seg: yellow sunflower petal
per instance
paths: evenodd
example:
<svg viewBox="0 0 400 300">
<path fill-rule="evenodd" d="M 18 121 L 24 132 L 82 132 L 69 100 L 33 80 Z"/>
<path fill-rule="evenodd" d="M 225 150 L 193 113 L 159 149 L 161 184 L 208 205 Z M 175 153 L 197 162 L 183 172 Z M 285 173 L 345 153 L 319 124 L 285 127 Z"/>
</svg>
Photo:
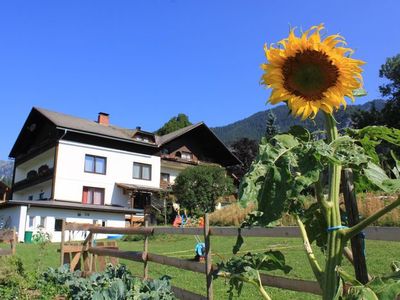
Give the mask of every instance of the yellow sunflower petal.
<svg viewBox="0 0 400 300">
<path fill-rule="evenodd" d="M 296 36 L 294 29 L 290 30 L 288 37 L 279 41 L 277 46 L 272 45 L 263 47 L 268 62 L 261 66 L 264 72 L 261 83 L 273 89 L 268 102 L 276 104 L 285 100 L 294 116 L 299 116 L 303 119 L 315 117 L 320 109 L 330 115 L 341 106 L 346 107 L 346 97 L 354 102 L 353 90 L 362 87 L 362 76 L 361 76 L 363 61 L 354 59 L 347 56 L 353 53 L 353 49 L 346 47 L 345 39 L 337 34 L 328 36 L 321 40 L 321 32 L 325 26 L 321 24 L 305 31 L 300 37 Z M 310 61 L 312 61 L 312 67 L 310 70 Z M 302 76 L 307 76 L 304 80 L 302 80 Z M 302 66 L 307 64 L 307 68 Z"/>
</svg>

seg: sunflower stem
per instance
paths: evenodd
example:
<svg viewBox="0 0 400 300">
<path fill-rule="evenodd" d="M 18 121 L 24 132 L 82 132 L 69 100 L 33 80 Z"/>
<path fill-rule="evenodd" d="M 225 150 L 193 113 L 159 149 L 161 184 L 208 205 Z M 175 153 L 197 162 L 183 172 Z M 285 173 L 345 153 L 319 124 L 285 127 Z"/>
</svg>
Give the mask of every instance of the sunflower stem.
<svg viewBox="0 0 400 300">
<path fill-rule="evenodd" d="M 343 230 L 329 230 L 328 232 L 327 259 L 325 267 L 325 280 L 323 288 L 323 300 L 332 300 L 336 294 L 339 286 L 339 277 L 337 272 L 337 268 L 341 263 L 343 247 Z M 327 202 L 329 204 L 326 209 L 326 219 L 328 228 L 336 227 L 341 225 L 341 220 L 339 204 L 339 198 L 341 174 L 341 166 L 332 162 L 329 164 L 329 190 Z M 335 141 L 339 136 L 335 121 L 332 115 L 325 113 L 327 137 L 328 143 Z"/>
</svg>

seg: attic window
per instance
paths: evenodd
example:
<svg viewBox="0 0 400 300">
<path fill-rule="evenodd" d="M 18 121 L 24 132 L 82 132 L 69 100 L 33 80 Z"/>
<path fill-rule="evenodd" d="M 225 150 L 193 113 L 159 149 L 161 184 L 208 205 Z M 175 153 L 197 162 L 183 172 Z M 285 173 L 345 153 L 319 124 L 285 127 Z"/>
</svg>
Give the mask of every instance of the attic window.
<svg viewBox="0 0 400 300">
<path fill-rule="evenodd" d="M 140 135 L 136 135 L 138 136 L 135 136 L 135 140 L 141 141 L 149 143 L 150 141 L 148 137 Z"/>
<path fill-rule="evenodd" d="M 193 157 L 192 153 L 188 152 L 182 152 L 181 154 L 181 158 L 185 160 L 192 160 L 193 158 Z"/>
</svg>

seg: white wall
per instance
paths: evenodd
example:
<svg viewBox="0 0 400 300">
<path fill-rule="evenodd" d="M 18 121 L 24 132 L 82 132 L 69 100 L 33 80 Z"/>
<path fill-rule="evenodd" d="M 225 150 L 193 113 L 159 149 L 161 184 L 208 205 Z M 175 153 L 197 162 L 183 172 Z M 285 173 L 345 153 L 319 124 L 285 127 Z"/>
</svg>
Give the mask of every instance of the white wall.
<svg viewBox="0 0 400 300">
<path fill-rule="evenodd" d="M 141 154 L 101 147 L 94 146 L 67 141 L 60 141 L 58 153 L 58 158 L 56 172 L 56 181 L 54 193 L 54 198 L 58 200 L 62 200 L 82 202 L 82 190 L 83 186 L 105 188 L 105 204 L 126 205 L 127 196 L 122 194 L 121 188 L 117 187 L 114 183 L 125 183 L 153 187 L 159 187 L 160 177 L 160 157 Z M 84 166 L 85 154 L 107 157 L 107 167 L 105 175 L 88 173 L 84 173 Z M 133 162 L 143 163 L 152 165 L 151 181 L 143 180 L 133 179 Z"/>
<path fill-rule="evenodd" d="M 38 168 L 43 165 L 48 164 L 49 168 L 53 168 L 54 166 L 54 159 L 55 149 L 54 147 L 50 149 L 27 161 L 17 166 L 15 172 L 15 182 L 22 181 L 20 180 L 26 179 L 28 171 L 34 170 L 38 171 Z"/>
<path fill-rule="evenodd" d="M 182 170 L 179 170 L 171 168 L 165 167 L 161 167 L 161 173 L 166 173 L 170 174 L 170 184 L 174 184 L 176 178 Z"/>
<path fill-rule="evenodd" d="M 0 219 L 3 219 L 5 223 L 9 217 L 11 220 L 10 224 L 8 227 L 12 228 L 15 227 L 17 231 L 19 241 L 23 241 L 24 237 L 24 231 L 26 211 L 26 207 L 20 206 L 13 206 L 15 207 L 10 207 L 4 208 L 0 210 Z"/>
<path fill-rule="evenodd" d="M 52 242 L 61 242 L 61 232 L 55 231 L 55 219 L 64 219 L 68 222 L 88 224 L 92 224 L 95 222 L 101 225 L 103 220 L 105 222 L 105 226 L 110 227 L 125 227 L 125 215 L 121 213 L 95 212 L 91 211 L 67 210 L 61 209 L 46 208 L 32 207 L 27 209 L 26 222 L 25 221 L 26 226 L 25 230 L 33 231 L 34 233 L 38 231 L 38 227 L 42 217 L 44 220 L 44 231 L 50 234 Z M 84 240 L 87 234 L 86 232 L 77 231 L 75 232 L 71 232 L 71 240 Z M 101 234 L 95 236 L 95 239 L 99 239 L 106 238 L 107 235 Z M 32 216 L 33 220 L 33 226 L 29 226 L 29 220 Z M 67 231 L 65 235 L 65 240 L 68 241 L 70 237 Z"/>
<path fill-rule="evenodd" d="M 25 189 L 17 191 L 13 193 L 13 200 L 29 200 L 29 196 L 33 196 L 33 200 L 39 200 L 39 194 L 43 192 L 44 194 L 43 199 L 50 199 L 51 197 L 52 181 L 52 179 L 51 179 L 47 181 L 31 187 L 29 187 Z"/>
<path fill-rule="evenodd" d="M 10 218 L 11 223 L 10 221 L 8 228 L 12 228 L 14 227 L 18 229 L 19 225 L 19 207 L 7 207 L 9 208 L 4 208 L 0 210 L 0 229 L 7 223 L 9 218 Z"/>
</svg>

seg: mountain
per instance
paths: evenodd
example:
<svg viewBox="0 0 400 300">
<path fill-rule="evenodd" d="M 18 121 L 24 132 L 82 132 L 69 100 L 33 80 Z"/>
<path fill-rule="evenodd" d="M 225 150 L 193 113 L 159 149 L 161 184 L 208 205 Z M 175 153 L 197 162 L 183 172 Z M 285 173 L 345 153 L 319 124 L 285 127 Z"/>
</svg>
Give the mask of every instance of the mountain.
<svg viewBox="0 0 400 300">
<path fill-rule="evenodd" d="M 250 139 L 259 140 L 264 135 L 265 131 L 267 116 L 270 110 L 270 109 L 258 112 L 244 119 L 225 126 L 211 128 L 212 130 L 224 143 L 229 144 L 240 138 L 246 137 Z M 310 120 L 302 121 L 298 118 L 293 118 L 289 113 L 289 111 L 286 105 L 282 105 L 271 109 L 276 116 L 276 124 L 278 125 L 281 132 L 287 131 L 291 126 L 298 125 L 304 126 L 311 131 L 322 130 L 324 127 L 324 121 L 322 113 L 318 114 L 314 120 Z M 341 109 L 335 114 L 335 118 L 338 123 L 338 128 L 341 129 L 351 126 L 351 114 L 357 110 L 370 110 L 373 104 L 375 105 L 376 109 L 380 111 L 385 105 L 385 100 L 374 100 L 364 104 L 358 105 L 348 105 L 346 110 Z"/>
<path fill-rule="evenodd" d="M 10 185 L 12 180 L 13 172 L 13 168 L 14 166 L 13 161 L 9 160 L 8 161 L 0 160 L 0 181 L 2 181 L 8 185 Z"/>
</svg>

